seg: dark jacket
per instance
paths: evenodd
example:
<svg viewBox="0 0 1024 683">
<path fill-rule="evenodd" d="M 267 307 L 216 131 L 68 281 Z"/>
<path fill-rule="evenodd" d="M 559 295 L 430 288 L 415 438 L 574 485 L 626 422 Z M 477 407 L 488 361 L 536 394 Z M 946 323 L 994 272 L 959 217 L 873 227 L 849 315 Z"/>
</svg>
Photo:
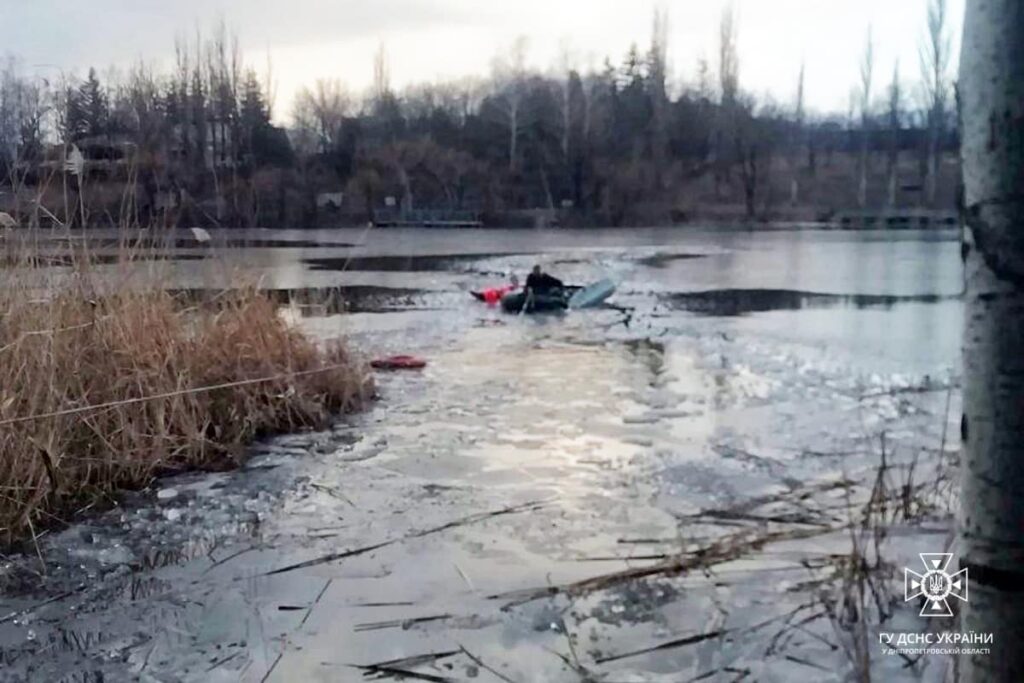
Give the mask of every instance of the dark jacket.
<svg viewBox="0 0 1024 683">
<path fill-rule="evenodd" d="M 534 293 L 545 293 L 553 289 L 559 289 L 564 288 L 564 283 L 558 279 L 545 273 L 542 273 L 538 275 L 531 272 L 526 280 L 525 288 L 533 290 Z"/>
</svg>

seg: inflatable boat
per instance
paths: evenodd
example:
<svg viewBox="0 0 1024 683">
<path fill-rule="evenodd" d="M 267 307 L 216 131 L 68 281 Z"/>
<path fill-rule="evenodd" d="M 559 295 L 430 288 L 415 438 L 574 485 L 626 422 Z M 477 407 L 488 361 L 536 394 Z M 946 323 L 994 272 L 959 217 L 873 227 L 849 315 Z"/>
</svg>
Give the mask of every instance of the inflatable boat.
<svg viewBox="0 0 1024 683">
<path fill-rule="evenodd" d="M 502 309 L 509 313 L 528 313 L 554 311 L 570 309 L 576 310 L 599 306 L 615 292 L 616 286 L 609 278 L 584 287 L 572 287 L 552 290 L 543 294 L 527 294 L 524 290 L 506 294 L 501 300 Z"/>
</svg>

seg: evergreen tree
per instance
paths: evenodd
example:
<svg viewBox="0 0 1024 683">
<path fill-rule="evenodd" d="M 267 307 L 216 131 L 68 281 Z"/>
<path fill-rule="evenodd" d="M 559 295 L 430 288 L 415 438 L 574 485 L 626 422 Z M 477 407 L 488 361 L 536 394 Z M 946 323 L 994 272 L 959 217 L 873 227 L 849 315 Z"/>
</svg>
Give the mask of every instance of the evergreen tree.
<svg viewBox="0 0 1024 683">
<path fill-rule="evenodd" d="M 246 74 L 242 87 L 239 118 L 244 137 L 251 137 L 257 130 L 270 124 L 268 108 L 263 95 L 261 86 L 254 71 L 250 70 Z"/>
<path fill-rule="evenodd" d="M 84 110 L 79 92 L 77 88 L 67 87 L 63 94 L 63 113 L 61 129 L 62 142 L 69 143 L 79 140 L 87 134 L 87 116 Z"/>
<path fill-rule="evenodd" d="M 87 79 L 78 87 L 78 110 L 82 117 L 79 127 L 82 135 L 91 137 L 103 135 L 108 132 L 109 114 L 109 108 L 108 101 L 94 68 L 90 68 Z"/>
<path fill-rule="evenodd" d="M 287 166 L 293 162 L 293 153 L 286 134 L 271 124 L 269 107 L 260 82 L 254 70 L 247 70 L 242 84 L 238 115 L 240 134 L 240 150 L 245 164 L 259 167 L 264 165 Z"/>
</svg>

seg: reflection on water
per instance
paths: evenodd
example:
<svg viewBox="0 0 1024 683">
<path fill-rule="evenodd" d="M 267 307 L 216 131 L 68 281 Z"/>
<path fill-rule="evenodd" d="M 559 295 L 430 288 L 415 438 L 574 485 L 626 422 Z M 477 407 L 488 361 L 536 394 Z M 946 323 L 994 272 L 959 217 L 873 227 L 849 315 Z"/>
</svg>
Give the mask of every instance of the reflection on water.
<svg viewBox="0 0 1024 683">
<path fill-rule="evenodd" d="M 412 272 L 454 271 L 465 270 L 471 264 L 493 258 L 493 252 L 484 254 L 373 256 L 351 256 L 323 258 L 307 258 L 303 260 L 313 271 L 366 271 L 389 272 L 401 271 Z"/>
</svg>

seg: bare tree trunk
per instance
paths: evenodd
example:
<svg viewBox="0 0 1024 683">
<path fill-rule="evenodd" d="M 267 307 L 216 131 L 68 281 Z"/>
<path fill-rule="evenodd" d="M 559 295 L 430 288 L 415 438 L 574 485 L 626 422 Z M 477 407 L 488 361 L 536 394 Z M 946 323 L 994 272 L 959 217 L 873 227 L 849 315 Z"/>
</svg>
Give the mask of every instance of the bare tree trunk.
<svg viewBox="0 0 1024 683">
<path fill-rule="evenodd" d="M 901 126 L 902 90 L 899 73 L 899 65 L 898 61 L 894 69 L 893 79 L 889 89 L 889 139 L 888 162 L 888 205 L 891 209 L 897 205 L 897 197 Z"/>
<path fill-rule="evenodd" d="M 861 132 L 861 145 L 859 161 L 858 204 L 859 208 L 864 209 L 867 203 L 869 147 L 871 94 L 874 66 L 874 52 L 873 31 L 869 26 L 864 54 L 860 69 L 861 81 L 860 96 Z"/>
<path fill-rule="evenodd" d="M 572 111 L 571 106 L 570 73 L 566 73 L 565 76 L 566 81 L 563 85 L 562 100 L 561 104 L 562 112 L 562 129 L 561 148 L 564 162 L 568 164 L 570 148 L 571 116 Z"/>
<path fill-rule="evenodd" d="M 947 32 L 948 0 L 929 0 L 927 10 L 927 38 L 921 50 L 922 68 L 925 90 L 928 100 L 928 131 L 925 169 L 925 199 L 928 206 L 934 207 L 936 199 L 938 178 L 939 158 L 945 122 L 945 109 L 948 96 L 949 83 L 946 72 L 951 53 L 951 43 Z"/>
<path fill-rule="evenodd" d="M 862 209 L 866 207 L 867 201 L 867 176 L 868 156 L 867 143 L 866 140 L 862 144 L 858 163 L 859 169 L 858 192 L 857 197 L 858 207 Z M 866 138 L 866 130 L 861 132 L 863 132 Z"/>
<path fill-rule="evenodd" d="M 545 193 L 545 197 L 548 210 L 553 213 L 555 209 L 554 202 L 546 169 L 546 163 L 542 163 L 540 167 L 540 173 L 543 189 Z"/>
<path fill-rule="evenodd" d="M 756 201 L 758 177 L 759 150 L 754 142 L 741 142 L 737 144 L 738 159 L 740 163 L 740 172 L 744 195 L 744 199 L 747 219 L 752 220 L 756 215 Z"/>
<path fill-rule="evenodd" d="M 938 172 L 940 148 L 940 124 L 936 119 L 930 126 L 929 132 L 927 169 L 926 192 L 927 205 L 931 208 L 935 207 L 937 194 Z M 940 115 L 939 113 L 933 113 L 931 118 L 938 119 Z"/>
<path fill-rule="evenodd" d="M 509 117 L 510 136 L 509 141 L 509 171 L 514 171 L 517 163 L 517 158 L 519 123 L 519 109 L 518 94 L 510 104 Z"/>
<path fill-rule="evenodd" d="M 1024 353 L 1020 342 L 1024 335 L 1024 201 L 1020 189 L 1024 184 L 1024 6 L 1020 0 L 968 0 L 961 63 L 962 144 L 965 214 L 966 329 L 964 340 L 964 394 L 962 478 L 962 505 L 959 522 L 960 563 L 969 568 L 970 596 L 962 611 L 962 631 L 992 634 L 991 654 L 964 655 L 961 661 L 961 681 L 1024 681 L 1024 651 L 1019 642 L 1024 629 L 1024 525 Z"/>
<path fill-rule="evenodd" d="M 410 179 L 406 168 L 400 163 L 396 163 L 396 169 L 403 192 L 401 204 L 401 208 L 404 213 L 410 213 L 413 209 L 413 196 Z"/>
<path fill-rule="evenodd" d="M 794 207 L 799 201 L 800 184 L 799 177 L 799 161 L 801 154 L 801 148 L 804 143 L 804 100 L 805 78 L 805 66 L 802 62 L 799 74 L 793 124 L 793 130 L 789 146 L 789 164 L 792 175 L 790 191 L 790 202 Z"/>
</svg>

